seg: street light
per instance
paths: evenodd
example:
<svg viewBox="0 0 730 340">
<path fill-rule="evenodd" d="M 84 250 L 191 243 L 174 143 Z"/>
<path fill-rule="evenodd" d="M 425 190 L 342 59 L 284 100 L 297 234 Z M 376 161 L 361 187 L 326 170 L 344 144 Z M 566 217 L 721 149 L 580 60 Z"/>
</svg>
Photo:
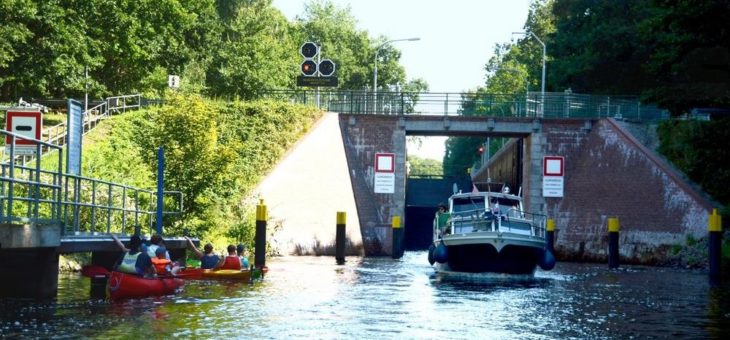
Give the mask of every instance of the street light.
<svg viewBox="0 0 730 340">
<path fill-rule="evenodd" d="M 511 34 L 530 35 L 534 38 L 541 44 L 543 49 L 542 68 L 541 91 L 541 101 L 540 116 L 543 116 L 545 93 L 545 77 L 546 65 L 545 67 L 546 59 L 546 46 L 541 39 L 539 39 L 533 32 L 529 31 L 527 32 L 514 32 Z"/>
<path fill-rule="evenodd" d="M 377 101 L 377 75 L 378 71 L 377 67 L 377 63 L 379 52 L 387 45 L 394 42 L 403 41 L 418 41 L 421 39 L 418 37 L 414 37 L 416 38 L 396 39 L 387 41 L 380 45 L 376 51 L 376 53 L 374 59 L 374 69 L 373 84 L 373 88 L 375 99 L 376 103 Z"/>
</svg>

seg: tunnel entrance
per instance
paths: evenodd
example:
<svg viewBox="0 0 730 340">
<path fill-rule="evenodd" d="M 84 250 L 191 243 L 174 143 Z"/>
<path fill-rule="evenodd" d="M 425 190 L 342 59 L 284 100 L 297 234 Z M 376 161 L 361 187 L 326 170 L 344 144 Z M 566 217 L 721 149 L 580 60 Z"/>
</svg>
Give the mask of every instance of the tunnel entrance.
<svg viewBox="0 0 730 340">
<path fill-rule="evenodd" d="M 405 226 L 404 249 L 408 251 L 419 250 L 427 250 L 432 241 L 432 223 L 439 203 L 448 204 L 448 199 L 453 193 L 455 185 L 458 190 L 471 190 L 472 185 L 469 174 L 461 177 L 425 176 L 417 176 L 409 177 L 406 182 L 406 199 Z"/>
</svg>

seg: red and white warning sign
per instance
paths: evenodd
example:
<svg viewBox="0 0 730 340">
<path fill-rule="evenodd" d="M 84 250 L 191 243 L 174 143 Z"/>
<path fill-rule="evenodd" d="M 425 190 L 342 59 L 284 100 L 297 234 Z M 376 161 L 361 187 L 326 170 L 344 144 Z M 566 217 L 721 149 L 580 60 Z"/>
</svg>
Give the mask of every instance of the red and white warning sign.
<svg viewBox="0 0 730 340">
<path fill-rule="evenodd" d="M 394 193 L 395 181 L 395 153 L 375 153 L 374 191 L 376 193 L 387 193 L 391 194 Z"/>
<path fill-rule="evenodd" d="M 40 140 L 42 131 L 42 114 L 40 110 L 36 108 L 10 108 L 6 114 L 6 130 L 25 137 Z M 15 137 L 15 154 L 31 154 L 36 152 L 36 142 L 18 137 Z M 13 142 L 12 136 L 6 135 L 6 149 L 8 153 L 10 146 Z"/>
<path fill-rule="evenodd" d="M 545 156 L 543 159 L 543 197 L 563 197 L 564 191 L 564 157 L 560 156 Z"/>
</svg>

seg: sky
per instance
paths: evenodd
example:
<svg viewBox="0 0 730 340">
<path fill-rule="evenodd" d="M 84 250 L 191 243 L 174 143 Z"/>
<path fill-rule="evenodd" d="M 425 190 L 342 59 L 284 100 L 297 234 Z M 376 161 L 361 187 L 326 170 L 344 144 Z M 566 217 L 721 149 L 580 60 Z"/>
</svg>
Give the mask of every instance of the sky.
<svg viewBox="0 0 730 340">
<path fill-rule="evenodd" d="M 400 63 L 405 67 L 407 79 L 424 78 L 429 85 L 431 92 L 459 92 L 483 85 L 485 80 L 484 66 L 493 53 L 495 44 L 510 41 L 513 32 L 522 31 L 527 18 L 530 0 L 331 0 L 337 7 L 344 8 L 349 6 L 358 23 L 358 28 L 367 31 L 371 37 L 384 36 L 390 39 L 420 38 L 420 41 L 405 41 L 392 43 L 402 52 Z M 443 156 L 443 138 L 425 138 L 421 150 L 413 150 L 409 145 L 409 152 L 419 156 L 441 160 Z M 273 4 L 291 20 L 304 13 L 304 0 L 274 0 Z"/>
</svg>

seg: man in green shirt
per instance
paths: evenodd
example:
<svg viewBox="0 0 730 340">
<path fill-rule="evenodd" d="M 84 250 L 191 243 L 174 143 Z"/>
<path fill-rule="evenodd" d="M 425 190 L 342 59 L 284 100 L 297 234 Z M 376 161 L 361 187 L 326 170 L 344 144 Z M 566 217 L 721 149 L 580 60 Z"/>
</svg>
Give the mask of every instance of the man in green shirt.
<svg viewBox="0 0 730 340">
<path fill-rule="evenodd" d="M 450 233 L 448 222 L 450 217 L 450 213 L 448 213 L 445 204 L 438 204 L 438 210 L 436 213 L 435 219 L 439 237 L 442 235 Z"/>
</svg>

